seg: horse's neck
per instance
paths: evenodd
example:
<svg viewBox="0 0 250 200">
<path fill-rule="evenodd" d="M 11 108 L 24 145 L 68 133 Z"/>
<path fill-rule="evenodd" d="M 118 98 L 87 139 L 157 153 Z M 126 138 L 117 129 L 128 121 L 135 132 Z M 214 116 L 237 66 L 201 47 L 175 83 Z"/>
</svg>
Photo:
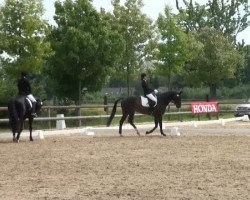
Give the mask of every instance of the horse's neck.
<svg viewBox="0 0 250 200">
<path fill-rule="evenodd" d="M 161 99 L 163 105 L 166 106 L 172 101 L 173 97 L 174 94 L 172 92 L 169 92 L 165 93 L 158 97 Z"/>
</svg>

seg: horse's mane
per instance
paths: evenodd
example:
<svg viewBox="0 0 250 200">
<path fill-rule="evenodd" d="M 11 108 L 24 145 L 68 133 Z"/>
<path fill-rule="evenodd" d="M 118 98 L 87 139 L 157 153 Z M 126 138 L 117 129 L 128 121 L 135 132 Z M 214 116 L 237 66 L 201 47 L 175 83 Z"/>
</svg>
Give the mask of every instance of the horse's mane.
<svg viewBox="0 0 250 200">
<path fill-rule="evenodd" d="M 157 95 L 158 101 L 164 103 L 162 104 L 166 105 L 171 101 L 172 101 L 178 92 L 174 91 L 166 91 L 168 92 L 160 93 Z"/>
<path fill-rule="evenodd" d="M 157 95 L 158 99 L 161 99 L 166 100 L 170 99 L 175 95 L 178 93 L 175 91 L 166 91 L 168 92 L 160 93 Z"/>
</svg>

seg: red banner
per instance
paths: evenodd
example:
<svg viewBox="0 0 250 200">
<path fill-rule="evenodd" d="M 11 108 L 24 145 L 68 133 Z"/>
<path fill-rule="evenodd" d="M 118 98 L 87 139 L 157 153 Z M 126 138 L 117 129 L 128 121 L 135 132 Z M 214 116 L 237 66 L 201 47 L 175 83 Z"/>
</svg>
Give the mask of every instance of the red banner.
<svg viewBox="0 0 250 200">
<path fill-rule="evenodd" d="M 217 113 L 218 111 L 218 102 L 194 102 L 196 103 L 191 103 L 191 107 L 192 113 L 196 114 L 201 113 Z"/>
</svg>

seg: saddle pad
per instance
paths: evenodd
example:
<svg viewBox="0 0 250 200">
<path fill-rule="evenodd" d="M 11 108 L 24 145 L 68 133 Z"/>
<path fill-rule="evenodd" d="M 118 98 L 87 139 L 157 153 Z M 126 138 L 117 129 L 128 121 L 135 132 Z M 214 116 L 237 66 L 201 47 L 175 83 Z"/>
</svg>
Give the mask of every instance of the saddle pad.
<svg viewBox="0 0 250 200">
<path fill-rule="evenodd" d="M 31 109 L 32 107 L 32 102 L 31 101 L 27 96 L 26 99 L 30 106 Z"/>
<path fill-rule="evenodd" d="M 148 99 L 145 97 L 141 96 L 141 103 L 143 107 L 149 107 Z"/>
</svg>

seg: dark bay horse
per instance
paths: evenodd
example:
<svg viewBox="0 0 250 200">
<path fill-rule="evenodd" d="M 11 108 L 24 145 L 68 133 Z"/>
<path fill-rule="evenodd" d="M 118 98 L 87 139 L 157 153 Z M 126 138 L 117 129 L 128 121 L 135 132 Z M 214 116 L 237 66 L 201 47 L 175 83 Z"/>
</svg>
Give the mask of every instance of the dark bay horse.
<svg viewBox="0 0 250 200">
<path fill-rule="evenodd" d="M 134 120 L 134 116 L 135 112 L 141 113 L 144 114 L 148 114 L 149 112 L 149 108 L 147 107 L 143 107 L 141 102 L 141 98 L 132 96 L 124 99 L 121 98 L 116 100 L 113 107 L 112 111 L 107 123 L 107 126 L 111 126 L 110 125 L 115 115 L 118 102 L 121 101 L 122 115 L 122 117 L 119 124 L 119 134 L 122 135 L 122 126 L 127 117 L 128 117 L 128 121 L 133 127 L 136 131 L 138 135 L 140 135 L 138 130 L 136 126 L 135 126 L 133 122 Z M 167 106 L 171 101 L 175 104 L 177 108 L 181 108 L 181 93 L 183 92 L 165 92 L 167 93 L 158 94 L 157 97 L 158 101 L 153 113 L 154 118 L 155 126 L 152 130 L 146 132 L 146 134 L 150 134 L 151 133 L 157 128 L 159 123 L 161 135 L 166 136 L 163 131 L 162 128 L 162 116 L 165 112 Z"/>
<path fill-rule="evenodd" d="M 15 142 L 19 142 L 20 135 L 23 129 L 23 124 L 25 119 L 28 118 L 29 122 L 30 140 L 31 141 L 33 141 L 32 132 L 32 128 L 33 118 L 31 115 L 31 106 L 29 102 L 26 98 L 25 96 L 18 96 L 16 97 L 11 99 L 8 104 L 9 120 L 9 121 L 13 135 L 13 141 Z M 40 110 L 43 105 L 43 101 L 36 99 L 37 100 L 36 107 L 36 111 Z"/>
</svg>

